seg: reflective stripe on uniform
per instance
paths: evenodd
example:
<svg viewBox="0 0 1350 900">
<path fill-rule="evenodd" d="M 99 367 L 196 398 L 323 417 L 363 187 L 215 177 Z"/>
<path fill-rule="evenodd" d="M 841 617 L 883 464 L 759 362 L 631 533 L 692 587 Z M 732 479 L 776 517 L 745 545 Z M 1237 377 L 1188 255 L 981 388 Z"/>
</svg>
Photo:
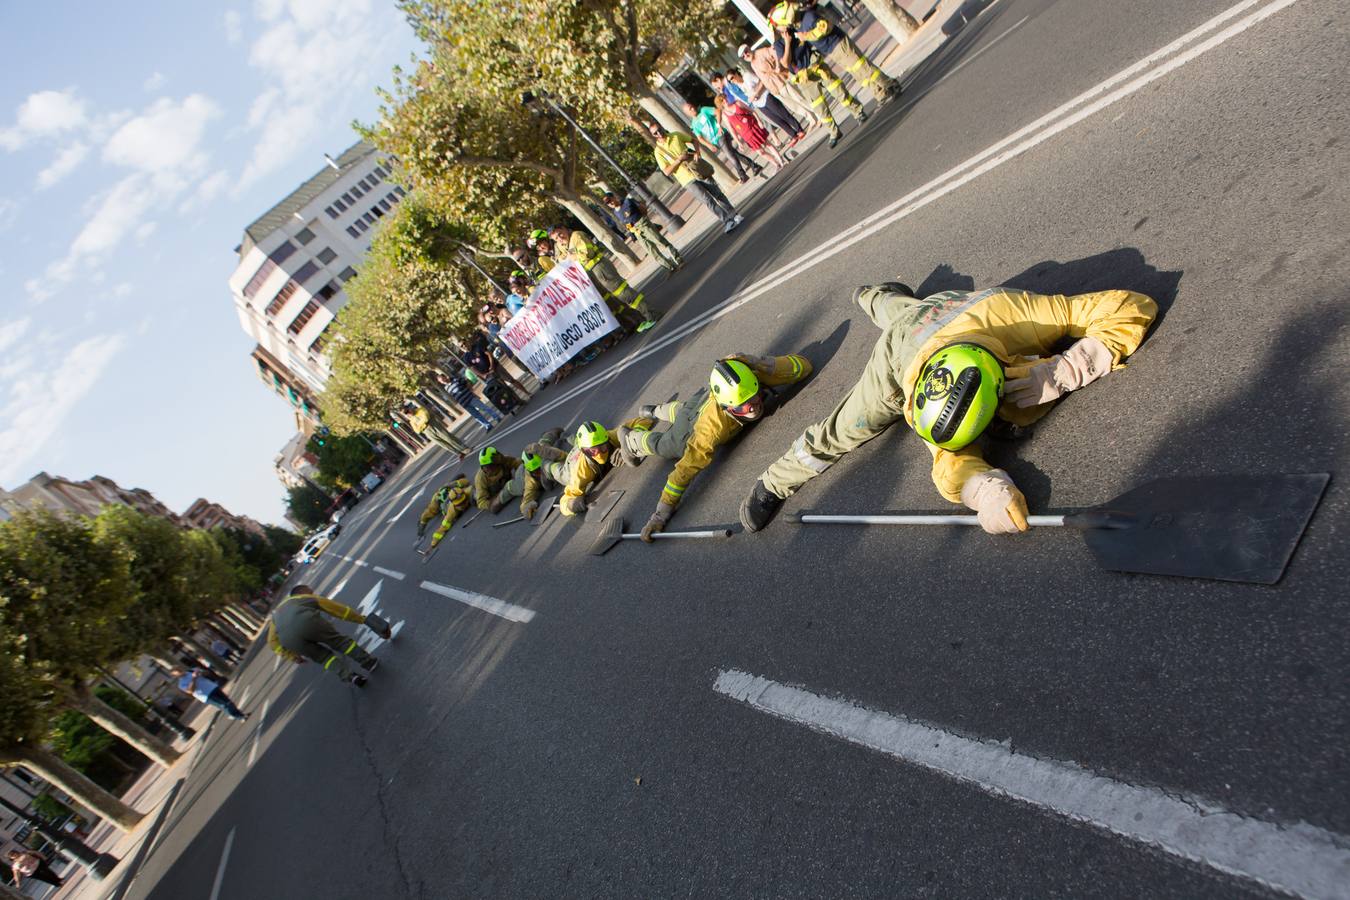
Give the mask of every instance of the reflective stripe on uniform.
<svg viewBox="0 0 1350 900">
<path fill-rule="evenodd" d="M 357 648 L 357 641 L 354 639 L 350 641 L 348 648 L 344 651 L 345 655 L 350 655 L 353 649 Z"/>
<path fill-rule="evenodd" d="M 653 455 L 654 451 L 650 443 L 653 433 L 649 431 L 645 431 L 641 435 L 639 442 L 642 449 L 649 455 Z"/>
<path fill-rule="evenodd" d="M 792 446 L 792 452 L 799 463 L 817 474 L 823 473 L 833 465 L 832 461 L 821 460 L 807 451 L 805 444 L 805 434 L 795 440 Z"/>
<path fill-rule="evenodd" d="M 664 491 L 676 497 L 681 497 L 685 491 L 685 487 L 674 485 L 669 479 L 665 484 Z"/>
<path fill-rule="evenodd" d="M 323 669 L 326 670 L 331 666 L 336 657 L 331 654 L 329 658 L 323 665 Z"/>
<path fill-rule="evenodd" d="M 643 302 L 645 295 L 640 292 L 635 299 L 628 304 L 629 307 L 635 309 Z"/>
</svg>

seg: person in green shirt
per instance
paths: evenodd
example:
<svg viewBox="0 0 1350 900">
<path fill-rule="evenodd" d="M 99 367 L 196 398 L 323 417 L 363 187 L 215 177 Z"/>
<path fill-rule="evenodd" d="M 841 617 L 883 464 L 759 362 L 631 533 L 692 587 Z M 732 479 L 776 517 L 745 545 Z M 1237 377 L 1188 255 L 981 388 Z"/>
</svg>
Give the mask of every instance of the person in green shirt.
<svg viewBox="0 0 1350 900">
<path fill-rule="evenodd" d="M 763 167 L 741 153 L 735 144 L 734 136 L 726 132 L 719 120 L 717 110 L 710 106 L 696 107 L 693 103 L 685 102 L 682 109 L 689 118 L 692 133 L 709 149 L 731 165 L 735 170 L 739 181 L 743 184 L 749 180 L 744 167 L 750 167 L 756 175 L 763 175 Z"/>
<path fill-rule="evenodd" d="M 652 121 L 646 126 L 654 140 L 654 153 L 657 164 L 664 173 L 693 194 L 722 221 L 725 233 L 731 232 L 743 221 L 743 217 L 737 214 L 730 201 L 712 179 L 711 167 L 701 159 L 699 144 L 691 135 L 677 132 L 669 133 L 657 122 Z"/>
</svg>

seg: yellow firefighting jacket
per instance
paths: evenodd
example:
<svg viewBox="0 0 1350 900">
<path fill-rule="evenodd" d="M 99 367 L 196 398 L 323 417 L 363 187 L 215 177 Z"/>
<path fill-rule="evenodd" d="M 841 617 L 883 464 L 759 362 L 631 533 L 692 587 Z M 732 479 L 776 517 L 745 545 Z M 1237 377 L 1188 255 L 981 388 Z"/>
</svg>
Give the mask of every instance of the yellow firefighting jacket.
<svg viewBox="0 0 1350 900">
<path fill-rule="evenodd" d="M 677 462 L 663 489 L 662 501 L 672 506 L 678 506 L 687 487 L 698 474 L 711 463 L 716 448 L 729 441 L 741 431 L 745 424 L 728 414 L 710 394 L 703 404 L 692 430 L 683 455 Z M 804 357 L 796 355 L 762 357 L 739 354 L 732 357 L 745 363 L 754 371 L 761 384 L 768 386 L 791 384 L 803 380 L 812 373 L 812 364 Z"/>
<path fill-rule="evenodd" d="M 284 600 L 273 610 L 274 614 L 294 599 L 314 599 L 319 609 L 326 614 L 342 621 L 353 622 L 364 622 L 366 617 L 354 609 L 334 600 L 318 595 L 291 595 Z M 304 659 L 302 655 L 288 649 L 281 644 L 276 630 L 275 622 L 269 618 L 268 635 L 268 643 L 273 652 L 289 661 L 298 662 Z"/>
<path fill-rule="evenodd" d="M 492 501 L 504 485 L 512 478 L 516 468 L 521 465 L 521 461 L 517 458 L 502 454 L 498 458 L 496 464 L 501 466 L 501 475 L 494 479 L 489 477 L 481 466 L 475 477 L 474 486 L 474 499 L 478 509 L 482 510 L 489 509 Z"/>
</svg>

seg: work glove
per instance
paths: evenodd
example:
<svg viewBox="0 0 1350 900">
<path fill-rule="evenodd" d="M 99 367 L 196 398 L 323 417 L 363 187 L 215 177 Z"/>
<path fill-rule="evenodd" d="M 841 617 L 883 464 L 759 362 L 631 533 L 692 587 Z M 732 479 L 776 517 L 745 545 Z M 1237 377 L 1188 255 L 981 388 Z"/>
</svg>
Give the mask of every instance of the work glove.
<svg viewBox="0 0 1350 900">
<path fill-rule="evenodd" d="M 490 511 L 493 515 L 499 513 L 505 506 L 507 501 L 499 497 L 492 500 L 490 504 Z"/>
<path fill-rule="evenodd" d="M 1025 498 L 1004 470 L 994 469 L 977 474 L 968 479 L 961 489 L 961 500 L 967 507 L 976 512 L 981 528 L 988 534 L 1010 534 L 1028 531 L 1027 516 L 1028 512 Z"/>
<path fill-rule="evenodd" d="M 1005 398 L 1021 408 L 1032 407 L 1053 401 L 1098 379 L 1110 371 L 1113 361 L 1112 353 L 1096 338 L 1084 337 L 1062 354 L 1038 360 L 1026 365 L 1010 366 L 1006 369 Z"/>
<path fill-rule="evenodd" d="M 538 500 L 533 500 L 526 503 L 522 504 L 521 510 L 522 514 L 527 520 L 531 520 L 537 511 L 539 506 Z"/>
<path fill-rule="evenodd" d="M 656 509 L 643 528 L 640 535 L 641 539 L 647 543 L 653 543 L 655 534 L 664 531 L 665 526 L 673 515 L 676 507 L 668 503 L 663 499 L 659 503 Z"/>
<path fill-rule="evenodd" d="M 588 507 L 588 503 L 584 497 L 568 497 L 563 501 L 571 514 L 576 515 L 583 515 L 586 511 Z"/>
<path fill-rule="evenodd" d="M 387 640 L 392 637 L 392 630 L 388 622 L 373 613 L 366 615 L 364 625 L 376 633 L 382 638 Z"/>
</svg>

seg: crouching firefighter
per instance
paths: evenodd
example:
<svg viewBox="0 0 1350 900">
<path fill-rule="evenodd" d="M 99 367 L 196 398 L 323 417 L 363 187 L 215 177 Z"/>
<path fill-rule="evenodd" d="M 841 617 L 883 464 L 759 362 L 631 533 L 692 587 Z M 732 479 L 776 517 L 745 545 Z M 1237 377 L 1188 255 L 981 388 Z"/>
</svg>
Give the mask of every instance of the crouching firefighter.
<svg viewBox="0 0 1350 900">
<path fill-rule="evenodd" d="M 333 670 L 342 681 L 362 687 L 366 684 L 366 676 L 378 666 L 378 660 L 358 644 L 356 640 L 339 632 L 325 616 L 347 622 L 361 623 L 385 639 L 393 637 L 390 624 L 374 614 L 364 615 L 340 602 L 315 594 L 311 585 L 299 584 L 292 589 L 291 594 L 271 613 L 268 630 L 269 647 L 278 655 L 293 662 L 302 663 L 308 659 L 320 664 L 325 671 Z"/>
</svg>

